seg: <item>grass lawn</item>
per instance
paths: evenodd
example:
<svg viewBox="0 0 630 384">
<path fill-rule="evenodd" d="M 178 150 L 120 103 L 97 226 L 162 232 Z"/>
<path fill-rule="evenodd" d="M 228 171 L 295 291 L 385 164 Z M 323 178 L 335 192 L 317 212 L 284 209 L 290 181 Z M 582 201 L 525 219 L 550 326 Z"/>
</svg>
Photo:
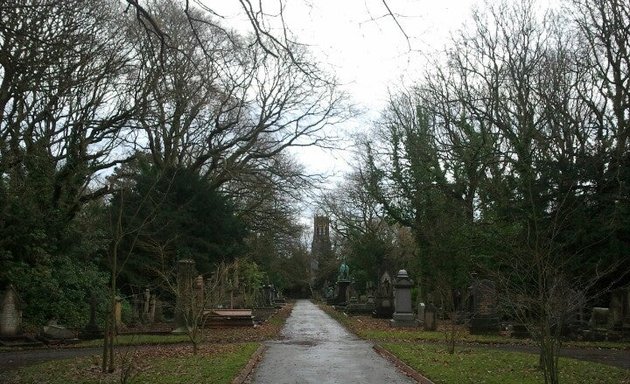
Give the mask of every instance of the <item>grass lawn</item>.
<svg viewBox="0 0 630 384">
<path fill-rule="evenodd" d="M 458 384 L 475 383 L 520 384 L 545 382 L 542 373 L 538 368 L 538 355 L 534 354 L 474 347 L 489 344 L 535 344 L 530 340 L 514 339 L 498 335 L 471 335 L 466 331 L 459 332 L 456 339 L 461 343 L 456 348 L 456 353 L 451 355 L 446 352 L 444 331 L 429 332 L 416 328 L 391 328 L 388 320 L 372 318 L 368 316 L 349 316 L 326 305 L 320 307 L 358 336 L 378 343 L 416 370 L 436 383 L 454 383 Z M 582 383 L 630 384 L 630 371 L 606 365 L 561 357 L 560 362 L 560 381 L 567 384 Z M 585 348 L 613 348 L 619 350 L 627 350 L 630 359 L 630 344 L 617 342 L 572 342 L 565 344 L 572 347 Z"/>
<path fill-rule="evenodd" d="M 437 384 L 441 383 L 474 384 L 480 383 L 495 384 L 538 384 L 544 382 L 542 372 L 537 368 L 538 356 L 533 354 L 474 348 L 456 348 L 455 354 L 448 354 L 445 347 L 441 345 L 412 343 L 386 343 L 381 345 L 407 364 Z M 580 384 L 595 384 L 630 383 L 630 371 L 605 365 L 572 359 L 560 358 L 560 379 L 561 383 Z"/>
<path fill-rule="evenodd" d="M 44 383 L 58 384 L 67 383 L 145 383 L 156 384 L 179 383 L 229 383 L 235 378 L 264 340 L 275 338 L 283 326 L 291 311 L 293 305 L 287 305 L 258 327 L 239 327 L 212 329 L 205 330 L 204 337 L 205 341 L 201 344 L 197 355 L 193 355 L 191 346 L 186 335 L 122 335 L 117 338 L 117 345 L 138 346 L 117 350 L 116 355 L 116 371 L 109 374 L 101 373 L 101 353 L 85 357 L 63 360 L 57 360 L 0 373 L 0 384 Z M 71 347 L 89 347 L 102 346 L 102 339 L 83 343 Z M 151 348 L 139 346 L 153 345 Z"/>
<path fill-rule="evenodd" d="M 178 383 L 229 383 L 247 363 L 260 344 L 256 343 L 244 343 L 242 344 L 207 345 L 201 347 L 198 355 L 193 355 L 189 346 L 170 346 L 163 348 L 143 349 L 117 355 L 117 370 L 109 375 L 100 372 L 100 355 L 73 359 L 52 361 L 12 371 L 8 377 L 2 378 L 7 384 L 40 383 L 60 384 L 67 383 L 123 383 L 122 377 L 128 377 L 128 382 L 157 384 Z"/>
</svg>

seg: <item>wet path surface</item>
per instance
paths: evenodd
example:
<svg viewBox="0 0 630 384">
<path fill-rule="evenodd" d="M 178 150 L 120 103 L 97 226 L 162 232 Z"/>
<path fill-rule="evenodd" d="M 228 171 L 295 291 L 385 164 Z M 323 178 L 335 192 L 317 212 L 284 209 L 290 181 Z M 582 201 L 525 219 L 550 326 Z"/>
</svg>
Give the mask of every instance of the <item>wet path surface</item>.
<svg viewBox="0 0 630 384">
<path fill-rule="evenodd" d="M 281 340 L 266 342 L 267 349 L 262 360 L 252 374 L 250 382 L 258 384 L 277 383 L 380 383 L 416 383 L 413 379 L 406 376 L 374 351 L 371 343 L 358 339 L 310 301 L 301 300 L 296 303 L 281 334 Z"/>
</svg>

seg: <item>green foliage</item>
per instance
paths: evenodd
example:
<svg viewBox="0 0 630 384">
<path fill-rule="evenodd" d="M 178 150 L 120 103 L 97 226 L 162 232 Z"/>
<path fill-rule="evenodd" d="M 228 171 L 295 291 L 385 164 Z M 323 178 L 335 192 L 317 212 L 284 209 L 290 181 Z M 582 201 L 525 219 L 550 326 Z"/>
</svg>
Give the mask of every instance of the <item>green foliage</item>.
<svg viewBox="0 0 630 384">
<path fill-rule="evenodd" d="M 194 172 L 184 169 L 171 169 L 163 171 L 147 163 L 141 163 L 138 172 L 133 178 L 133 187 L 129 190 L 123 189 L 114 196 L 111 207 L 111 217 L 114 218 L 122 211 L 123 244 L 119 255 L 125 264 L 122 276 L 123 281 L 132 286 L 158 285 L 174 266 L 179 259 L 193 259 L 199 272 L 203 274 L 210 273 L 217 262 L 231 260 L 243 252 L 243 238 L 247 232 L 244 225 L 235 215 L 233 205 L 221 193 L 211 188 L 210 184 Z"/>
<path fill-rule="evenodd" d="M 24 318 L 28 325 L 40 326 L 53 319 L 57 319 L 59 324 L 70 327 L 77 328 L 85 326 L 89 319 L 91 293 L 95 294 L 99 303 L 104 304 L 108 276 L 94 264 L 89 262 L 79 262 L 68 257 L 60 256 L 53 259 L 48 263 L 40 263 L 32 267 L 23 263 L 11 265 L 9 278 L 13 281 L 25 306 L 24 311 Z"/>
<path fill-rule="evenodd" d="M 18 197 L 9 193 L 1 194 L 4 220 L 0 220 L 0 231 L 3 238 L 0 245 L 3 267 L 0 273 L 0 286 L 12 284 L 16 287 L 24 306 L 23 316 L 26 326 L 40 326 L 53 319 L 57 319 L 60 324 L 71 327 L 82 327 L 87 323 L 90 312 L 90 296 L 95 293 L 101 310 L 105 299 L 105 288 L 108 276 L 99 267 L 99 261 L 106 248 L 106 236 L 100 215 L 103 211 L 101 204 L 97 200 L 88 204 L 84 213 L 77 214 L 70 221 L 61 219 L 59 211 L 46 204 L 44 198 L 27 187 L 28 193 Z"/>
</svg>

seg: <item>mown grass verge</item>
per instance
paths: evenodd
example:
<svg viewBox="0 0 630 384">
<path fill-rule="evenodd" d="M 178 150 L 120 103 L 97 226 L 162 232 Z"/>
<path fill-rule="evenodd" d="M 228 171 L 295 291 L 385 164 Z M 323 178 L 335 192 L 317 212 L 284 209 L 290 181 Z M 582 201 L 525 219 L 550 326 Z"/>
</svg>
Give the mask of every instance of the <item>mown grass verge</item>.
<svg viewBox="0 0 630 384">
<path fill-rule="evenodd" d="M 277 337 L 292 309 L 292 305 L 286 305 L 259 327 L 206 329 L 205 342 L 201 344 L 197 355 L 193 354 L 191 346 L 186 335 L 126 335 L 117 337 L 117 346 L 127 346 L 116 350 L 117 368 L 114 373 L 101 373 L 101 353 L 85 357 L 63 360 L 56 360 L 5 372 L 0 372 L 0 382 L 4 384 L 49 383 L 53 384 L 72 383 L 143 383 L 158 384 L 181 383 L 230 383 L 247 363 L 263 341 Z M 81 344 L 86 347 L 96 347 L 103 344 L 101 339 Z"/>
<path fill-rule="evenodd" d="M 404 343 L 385 343 L 381 345 L 395 355 L 402 361 L 437 384 L 442 383 L 473 384 L 481 383 L 492 384 L 537 384 L 545 381 L 542 374 L 538 367 L 538 356 L 533 354 L 474 348 L 458 348 L 454 354 L 449 354 L 443 346 L 434 344 Z M 559 362 L 560 372 L 560 382 L 565 383 L 585 384 L 590 383 L 595 384 L 630 383 L 630 371 L 601 364 L 565 358 L 560 358 Z"/>
<path fill-rule="evenodd" d="M 436 383 L 454 383 L 461 384 L 472 383 L 523 384 L 544 382 L 542 372 L 538 367 L 538 354 L 527 353 L 493 349 L 480 346 L 491 344 L 534 344 L 531 340 L 516 340 L 500 336 L 460 334 L 457 339 L 459 343 L 453 355 L 447 352 L 444 332 L 429 332 L 418 329 L 390 328 L 386 320 L 373 319 L 363 316 L 349 316 L 326 305 L 320 305 L 322 309 L 358 336 L 378 343 L 412 368 Z M 567 358 L 559 358 L 561 383 L 630 384 L 630 371 L 607 365 Z M 628 349 L 628 343 L 606 342 L 571 342 L 570 347 L 595 348 Z"/>
<path fill-rule="evenodd" d="M 125 382 L 158 384 L 181 383 L 229 383 L 247 363 L 250 357 L 260 345 L 259 343 L 244 343 L 240 344 L 208 345 L 201 347 L 197 355 L 193 355 L 188 347 L 180 346 L 172 346 L 161 348 L 143 349 L 117 355 L 117 371 L 105 374 L 100 372 L 100 355 L 72 359 L 52 361 L 18 369 L 9 373 L 2 379 L 8 384 L 50 383 L 50 384 L 83 383 L 87 384 L 98 383 L 108 384 Z"/>
</svg>

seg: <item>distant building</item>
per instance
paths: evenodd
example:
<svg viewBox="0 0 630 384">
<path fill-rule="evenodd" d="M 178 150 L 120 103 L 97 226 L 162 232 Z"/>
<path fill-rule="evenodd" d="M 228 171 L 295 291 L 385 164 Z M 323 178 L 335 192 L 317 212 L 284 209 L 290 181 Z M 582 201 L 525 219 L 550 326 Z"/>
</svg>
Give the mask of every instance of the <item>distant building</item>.
<svg viewBox="0 0 630 384">
<path fill-rule="evenodd" d="M 314 218 L 314 223 L 313 238 L 311 246 L 310 275 L 312 284 L 315 280 L 319 270 L 320 261 L 325 259 L 331 252 L 330 227 L 330 219 L 325 216 L 316 215 Z"/>
</svg>

